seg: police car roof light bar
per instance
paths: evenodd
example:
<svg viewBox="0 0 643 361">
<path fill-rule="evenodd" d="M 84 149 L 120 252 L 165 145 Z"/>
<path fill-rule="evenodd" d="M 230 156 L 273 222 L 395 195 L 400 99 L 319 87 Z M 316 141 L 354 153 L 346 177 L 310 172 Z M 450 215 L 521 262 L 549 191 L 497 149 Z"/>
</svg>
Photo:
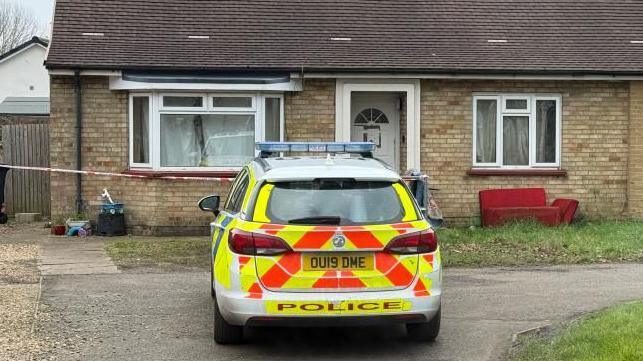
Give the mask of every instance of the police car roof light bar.
<svg viewBox="0 0 643 361">
<path fill-rule="evenodd" d="M 266 158 L 275 153 L 299 152 L 320 153 L 353 153 L 362 155 L 364 157 L 372 158 L 375 148 L 375 144 L 371 142 L 256 142 L 256 148 L 261 154 L 261 158 Z"/>
</svg>

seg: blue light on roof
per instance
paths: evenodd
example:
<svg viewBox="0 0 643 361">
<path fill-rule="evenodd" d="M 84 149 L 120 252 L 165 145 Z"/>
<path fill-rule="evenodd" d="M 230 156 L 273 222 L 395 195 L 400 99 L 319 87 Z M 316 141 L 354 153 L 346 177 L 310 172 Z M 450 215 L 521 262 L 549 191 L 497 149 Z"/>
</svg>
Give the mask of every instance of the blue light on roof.
<svg viewBox="0 0 643 361">
<path fill-rule="evenodd" d="M 370 142 L 286 142 L 258 142 L 256 145 L 256 149 L 262 152 L 268 153 L 289 152 L 300 152 L 323 153 L 357 153 L 361 154 L 374 152 L 375 148 L 375 144 Z"/>
</svg>

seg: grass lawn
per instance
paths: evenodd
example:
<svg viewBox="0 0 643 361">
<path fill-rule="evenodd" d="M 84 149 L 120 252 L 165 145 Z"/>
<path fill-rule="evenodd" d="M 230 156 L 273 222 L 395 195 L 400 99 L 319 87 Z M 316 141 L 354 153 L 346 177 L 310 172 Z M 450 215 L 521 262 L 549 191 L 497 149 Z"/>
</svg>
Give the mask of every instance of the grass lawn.
<svg viewBox="0 0 643 361">
<path fill-rule="evenodd" d="M 637 302 L 618 306 L 591 316 L 566 328 L 555 333 L 554 338 L 530 338 L 523 340 L 526 344 L 511 358 L 517 361 L 553 361 L 562 360 L 589 361 L 626 361 L 643 360 L 643 344 L 642 340 L 643 330 L 643 302 Z"/>
<path fill-rule="evenodd" d="M 442 229 L 437 232 L 442 251 L 443 261 L 448 266 L 506 266 L 552 264 L 572 264 L 614 262 L 632 262 L 643 261 L 643 221 L 622 222 L 605 222 L 548 228 L 535 223 L 517 223 L 498 228 L 466 228 Z"/>
<path fill-rule="evenodd" d="M 167 268 L 186 267 L 195 267 L 208 269 L 210 260 L 209 257 L 210 245 L 206 237 L 196 238 L 167 239 L 165 238 L 149 239 L 140 239 L 136 238 L 128 239 L 121 239 L 108 242 L 106 248 L 109 255 L 119 267 L 131 268 L 134 267 L 158 267 Z"/>
<path fill-rule="evenodd" d="M 499 228 L 488 229 L 478 228 L 470 229 L 466 228 L 442 229 L 438 231 L 444 264 L 448 266 L 505 266 L 618 262 L 643 262 L 643 222 L 605 222 L 553 228 L 544 227 L 534 223 L 518 223 Z M 169 266 L 173 265 L 209 268 L 209 242 L 206 237 L 160 238 L 155 239 L 127 238 L 110 241 L 107 246 L 107 251 L 117 264 L 122 267 L 151 266 Z"/>
</svg>

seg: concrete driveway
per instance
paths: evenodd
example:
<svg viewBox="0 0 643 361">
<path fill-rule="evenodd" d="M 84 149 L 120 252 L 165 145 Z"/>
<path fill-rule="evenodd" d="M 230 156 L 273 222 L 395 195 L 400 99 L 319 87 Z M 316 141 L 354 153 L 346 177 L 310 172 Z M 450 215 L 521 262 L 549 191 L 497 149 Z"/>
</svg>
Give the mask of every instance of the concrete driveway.
<svg viewBox="0 0 643 361">
<path fill-rule="evenodd" d="M 446 292 L 444 297 L 442 333 L 434 344 L 421 344 L 405 341 L 403 327 L 332 329 L 258 329 L 248 334 L 248 344 L 237 346 L 217 346 L 212 340 L 212 302 L 209 295 L 207 273 L 137 273 L 127 272 L 119 274 L 45 276 L 42 299 L 49 319 L 41 330 L 46 336 L 65 339 L 65 345 L 52 356 L 60 360 L 332 360 L 495 360 L 501 358 L 509 347 L 512 333 L 606 307 L 619 302 L 643 298 L 643 264 L 610 265 L 508 269 L 448 269 L 446 273 Z"/>
</svg>

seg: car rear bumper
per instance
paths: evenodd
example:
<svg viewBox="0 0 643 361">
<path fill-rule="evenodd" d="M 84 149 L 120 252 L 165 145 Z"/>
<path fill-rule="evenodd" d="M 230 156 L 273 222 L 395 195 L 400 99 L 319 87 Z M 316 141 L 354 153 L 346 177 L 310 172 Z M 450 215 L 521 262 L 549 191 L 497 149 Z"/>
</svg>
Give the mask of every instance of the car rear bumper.
<svg viewBox="0 0 643 361">
<path fill-rule="evenodd" d="M 345 327 L 371 326 L 407 323 L 419 323 L 429 321 L 424 314 L 401 314 L 403 315 L 354 316 L 350 316 L 300 317 L 282 317 L 266 316 L 252 317 L 247 321 L 246 326 L 257 327 Z"/>
<path fill-rule="evenodd" d="M 348 326 L 427 322 L 438 312 L 441 302 L 441 289 L 438 282 L 434 282 L 430 295 L 416 296 L 412 289 L 389 291 L 337 293 L 308 293 L 272 292 L 264 289 L 261 299 L 247 297 L 247 293 L 228 290 L 217 286 L 217 300 L 221 313 L 228 323 L 235 325 L 262 326 L 295 326 L 299 327 L 322 326 Z"/>
</svg>

